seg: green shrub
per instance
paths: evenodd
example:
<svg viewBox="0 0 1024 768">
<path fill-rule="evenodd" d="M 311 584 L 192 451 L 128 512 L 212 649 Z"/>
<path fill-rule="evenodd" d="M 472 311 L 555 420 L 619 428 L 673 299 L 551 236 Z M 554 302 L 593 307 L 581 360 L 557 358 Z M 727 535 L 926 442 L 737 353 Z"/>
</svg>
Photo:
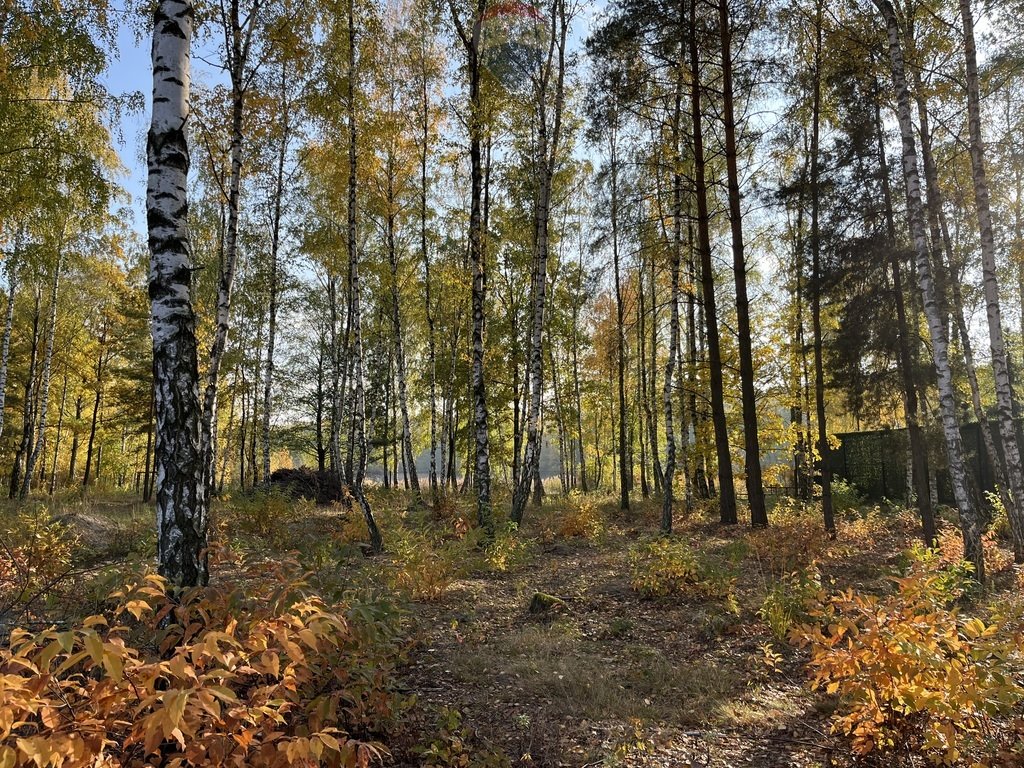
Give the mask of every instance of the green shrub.
<svg viewBox="0 0 1024 768">
<path fill-rule="evenodd" d="M 864 499 L 857 488 L 852 484 L 840 479 L 832 481 L 831 487 L 833 507 L 835 514 L 842 514 L 858 510 L 864 503 Z"/>
<path fill-rule="evenodd" d="M 54 517 L 45 504 L 33 503 L 20 508 L 2 523 L 0 530 L 0 594 L 11 596 L 18 600 L 25 600 L 34 596 L 37 591 L 69 570 L 78 544 L 78 536 L 70 525 Z"/>
<path fill-rule="evenodd" d="M 229 498 L 220 510 L 229 535 L 241 535 L 265 540 L 276 548 L 292 549 L 298 543 L 294 523 L 304 517 L 308 517 L 313 507 L 313 503 L 303 499 L 295 499 L 276 489 L 271 491 L 257 491 Z"/>
<path fill-rule="evenodd" d="M 821 576 L 817 569 L 813 567 L 796 571 L 772 584 L 759 610 L 759 615 L 778 639 L 785 639 L 793 627 L 809 620 L 811 612 L 821 597 Z"/>
<path fill-rule="evenodd" d="M 528 565 L 536 555 L 536 544 L 521 534 L 514 523 L 509 522 L 499 527 L 494 536 L 489 541 L 482 529 L 474 528 L 453 548 L 463 559 L 463 573 L 507 573 L 516 571 Z"/>
<path fill-rule="evenodd" d="M 731 610 L 736 610 L 735 600 L 732 589 L 732 580 L 729 575 L 708 567 L 684 541 L 675 537 L 663 536 L 635 544 L 629 549 L 630 587 L 645 597 L 661 597 L 676 596 L 725 599 Z"/>
</svg>

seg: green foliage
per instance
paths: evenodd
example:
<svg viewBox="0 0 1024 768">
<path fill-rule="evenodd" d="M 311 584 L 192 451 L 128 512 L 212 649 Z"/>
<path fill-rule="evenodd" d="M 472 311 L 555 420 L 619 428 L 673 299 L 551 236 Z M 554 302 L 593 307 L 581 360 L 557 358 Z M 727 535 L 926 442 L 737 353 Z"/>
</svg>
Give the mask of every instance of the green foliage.
<svg viewBox="0 0 1024 768">
<path fill-rule="evenodd" d="M 920 542 L 916 542 L 903 553 L 906 560 L 905 575 L 911 575 L 917 572 L 927 572 L 932 580 L 931 589 L 935 598 L 941 600 L 944 605 L 951 605 L 964 596 L 976 592 L 979 585 L 973 577 L 973 565 L 959 557 L 955 559 L 948 559 L 941 550 L 929 548 Z"/>
<path fill-rule="evenodd" d="M 864 500 L 857 488 L 853 484 L 849 483 L 842 479 L 836 479 L 831 483 L 832 499 L 834 512 L 838 515 L 857 511 L 864 504 Z"/>
<path fill-rule="evenodd" d="M 1012 534 L 1007 511 L 1000 495 L 989 491 L 985 491 L 984 496 L 990 508 L 990 520 L 988 528 L 988 532 L 1000 540 L 1005 541 L 1012 541 Z"/>
<path fill-rule="evenodd" d="M 727 575 L 708 566 L 682 539 L 675 537 L 657 537 L 634 545 L 629 549 L 630 586 L 637 592 L 646 597 L 664 597 L 675 596 L 725 600 L 732 611 L 737 610 L 732 589 L 732 579 Z"/>
<path fill-rule="evenodd" d="M 606 522 L 596 499 L 593 495 L 586 495 L 574 490 L 567 497 L 562 507 L 555 516 L 555 535 L 562 538 L 581 538 L 591 540 L 597 539 L 605 532 Z"/>
<path fill-rule="evenodd" d="M 0 530 L 0 594 L 15 596 L 17 600 L 25 600 L 33 597 L 37 591 L 69 570 L 78 544 L 78 538 L 71 526 L 55 517 L 46 505 L 39 503 L 31 503 L 18 509 L 3 521 Z"/>
<path fill-rule="evenodd" d="M 298 540 L 294 525 L 301 519 L 309 517 L 314 504 L 306 499 L 294 499 L 278 490 L 266 491 L 255 491 L 231 497 L 221 506 L 223 522 L 227 527 L 229 536 L 251 537 L 264 540 L 279 549 L 292 549 Z"/>
<path fill-rule="evenodd" d="M 416 747 L 414 751 L 420 759 L 419 765 L 423 768 L 507 768 L 512 763 L 504 753 L 479 745 L 473 730 L 464 724 L 462 713 L 457 709 L 445 706 L 440 708 L 434 730 L 435 737 L 427 744 Z"/>
<path fill-rule="evenodd" d="M 758 613 L 761 618 L 769 627 L 777 638 L 785 639 L 794 625 L 804 623 L 809 620 L 811 612 L 823 596 L 820 571 L 812 567 L 793 572 L 779 581 L 772 583 L 763 601 Z"/>
<path fill-rule="evenodd" d="M 474 529 L 463 539 L 465 563 L 465 571 L 469 573 L 507 573 L 516 571 L 528 565 L 536 555 L 536 546 L 534 542 L 520 533 L 514 523 L 509 522 L 497 529 L 493 538 L 489 540 L 481 529 Z"/>
<path fill-rule="evenodd" d="M 417 600 L 434 600 L 442 597 L 456 576 L 459 559 L 455 546 L 438 546 L 425 534 L 402 527 L 389 529 L 387 548 L 392 560 L 392 565 L 388 571 L 389 584 L 406 598 Z"/>
</svg>

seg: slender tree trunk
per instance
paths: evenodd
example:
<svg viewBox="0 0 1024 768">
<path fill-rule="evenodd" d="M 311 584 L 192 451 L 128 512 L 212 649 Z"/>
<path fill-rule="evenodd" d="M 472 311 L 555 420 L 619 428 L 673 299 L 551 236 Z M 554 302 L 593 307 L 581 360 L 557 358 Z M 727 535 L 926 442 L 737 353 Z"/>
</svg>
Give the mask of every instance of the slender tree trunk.
<svg viewBox="0 0 1024 768">
<path fill-rule="evenodd" d="M 747 286 L 747 268 L 743 235 L 741 200 L 737 156 L 736 127 L 733 104 L 732 46 L 732 33 L 728 0 L 719 0 L 719 13 L 723 82 L 723 117 L 729 205 L 729 216 L 731 228 L 737 316 L 737 337 L 739 352 L 743 420 L 744 424 L 746 484 L 752 527 L 764 527 L 768 525 L 761 469 L 749 302 Z"/>
<path fill-rule="evenodd" d="M 386 219 L 387 230 L 386 234 L 391 280 L 391 318 L 395 335 L 395 353 L 397 365 L 398 391 L 399 406 L 402 419 L 402 449 L 403 459 L 415 501 L 422 502 L 421 490 L 415 464 L 415 455 L 413 451 L 411 425 L 408 403 L 406 362 L 398 283 L 399 279 L 397 250 L 395 240 L 395 212 L 397 204 L 394 198 L 392 180 L 393 168 L 389 170 L 388 185 L 388 213 Z"/>
<path fill-rule="evenodd" d="M 823 280 L 820 250 L 820 149 L 822 22 L 822 0 L 816 0 L 813 92 L 810 183 L 811 187 L 811 223 L 810 244 L 812 251 L 811 279 L 812 287 L 811 303 L 814 367 L 814 383 L 823 521 L 826 530 L 833 538 L 836 534 L 831 485 L 832 476 L 826 414 L 821 317 L 821 297 L 823 290 Z"/>
<path fill-rule="evenodd" d="M 61 443 L 66 401 L 68 378 L 66 372 L 63 377 L 62 389 L 58 414 L 58 420 L 56 426 L 56 434 L 54 444 L 54 448 L 49 476 L 48 495 L 52 496 L 56 488 L 56 479 L 58 459 Z"/>
<path fill-rule="evenodd" d="M 564 56 L 567 32 L 564 0 L 553 0 L 546 59 L 539 64 L 537 98 L 533 106 L 537 136 L 534 165 L 538 185 L 534 215 L 534 256 L 531 298 L 531 332 L 529 378 L 529 398 L 527 416 L 527 440 L 522 472 L 513 494 L 511 520 L 517 525 L 521 524 L 531 482 L 535 483 L 535 503 L 539 503 L 541 487 L 539 466 L 542 447 L 540 422 L 544 382 L 543 363 L 544 336 L 547 295 L 551 191 L 560 138 L 564 95 Z"/>
<path fill-rule="evenodd" d="M 435 319 L 431 293 L 431 260 L 428 245 L 428 155 L 430 143 L 430 97 L 428 92 L 427 49 L 427 39 L 425 35 L 421 39 L 421 67 L 420 94 L 422 110 L 421 117 L 420 175 L 420 245 L 424 271 L 424 297 L 427 331 L 429 383 L 430 445 L 429 449 L 430 457 L 429 484 L 433 505 L 437 505 L 439 501 L 439 488 L 437 466 L 438 439 L 437 434 L 437 365 Z"/>
<path fill-rule="evenodd" d="M 618 216 L 618 167 L 617 126 L 613 125 L 609 130 L 610 154 L 611 204 L 610 219 L 612 234 L 612 246 L 617 329 L 616 363 L 617 369 L 618 425 L 618 447 L 620 509 L 627 510 L 631 507 L 629 495 L 631 477 L 628 446 L 627 404 L 625 388 L 626 345 L 625 340 L 624 298 L 622 288 L 619 247 Z"/>
<path fill-rule="evenodd" d="M 651 447 L 654 488 L 655 493 L 662 493 L 664 477 L 664 471 L 658 447 L 659 419 L 658 409 L 649 405 L 657 402 L 659 395 L 657 381 L 657 367 L 659 343 L 658 322 L 659 309 L 654 259 L 648 259 L 650 267 L 649 273 L 651 312 L 650 357 L 649 379 L 650 383 L 649 393 L 645 399 L 648 404 L 648 440 Z"/>
<path fill-rule="evenodd" d="M 974 565 L 976 578 L 983 582 L 985 577 L 980 522 L 976 500 L 970 487 L 965 465 L 963 444 L 958 421 L 944 325 L 938 306 L 928 249 L 911 112 L 910 96 L 906 78 L 898 19 L 889 0 L 874 0 L 887 25 L 891 66 L 897 97 L 897 111 L 903 146 L 903 167 L 907 190 L 909 220 L 916 254 L 918 278 L 932 345 L 942 419 L 953 491 L 959 511 L 966 559 Z"/>
<path fill-rule="evenodd" d="M 18 285 L 16 261 L 14 255 L 6 260 L 5 267 L 8 285 L 3 335 L 0 344 L 0 437 L 3 433 L 5 406 L 10 350 L 10 343 L 13 326 L 14 306 Z"/>
<path fill-rule="evenodd" d="M 93 464 L 95 442 L 102 401 L 107 352 L 106 348 L 107 336 L 107 329 L 105 321 L 99 338 L 100 350 L 96 366 L 96 389 L 87 448 L 86 462 L 82 483 L 83 487 L 88 487 L 90 483 Z"/>
<path fill-rule="evenodd" d="M 637 365 L 638 371 L 637 380 L 638 396 L 637 400 L 643 413 L 643 422 L 640 426 L 639 433 L 641 484 L 641 492 L 644 499 L 649 498 L 651 490 L 647 474 L 647 441 L 652 430 L 652 416 L 648 388 L 648 379 L 646 318 L 647 314 L 646 297 L 643 285 L 643 264 L 641 259 L 637 271 Z M 650 445 L 651 452 L 656 456 L 656 442 Z"/>
<path fill-rule="evenodd" d="M 883 136 L 880 108 L 880 95 L 875 101 L 875 122 L 880 171 L 890 251 L 890 264 L 897 318 L 899 369 L 903 386 L 904 417 L 906 422 L 911 452 L 911 475 L 916 504 L 921 515 L 923 539 L 928 547 L 936 544 L 936 528 L 930 496 L 927 445 L 918 420 L 918 401 L 913 375 L 914 369 L 910 346 L 917 343 L 916 337 L 912 343 L 906 313 L 902 283 L 902 266 L 898 248 L 893 203 Z M 926 122 L 922 127 L 922 151 L 926 154 L 926 126 Z"/>
<path fill-rule="evenodd" d="M 282 213 L 282 198 L 284 191 L 284 169 L 289 137 L 289 103 L 286 79 L 286 63 L 282 60 L 281 85 L 281 135 L 276 168 L 271 239 L 268 322 L 268 339 L 265 368 L 263 402 L 262 431 L 263 474 L 265 483 L 269 482 L 271 471 L 271 440 L 270 436 L 274 369 L 274 357 L 278 306 L 279 264 L 279 248 Z"/>
<path fill-rule="evenodd" d="M 230 328 L 230 311 L 238 257 L 238 233 L 240 214 L 241 179 L 243 166 L 243 122 L 247 89 L 247 69 L 253 29 L 260 3 L 255 1 L 244 19 L 239 7 L 239 0 L 231 0 L 221 21 L 225 37 L 226 66 L 231 84 L 230 174 L 228 188 L 228 213 L 224 244 L 224 256 L 219 275 L 215 329 L 207 366 L 201 429 L 201 443 L 204 462 L 203 491 L 206 498 L 204 504 L 208 506 L 215 482 L 218 421 L 217 415 L 219 374 Z"/>
<path fill-rule="evenodd" d="M 348 130 L 348 189 L 347 242 L 349 262 L 351 301 L 350 311 L 352 334 L 354 370 L 353 375 L 353 414 L 356 448 L 357 452 L 353 477 L 353 493 L 362 510 L 368 528 L 371 550 L 375 553 L 382 552 L 383 542 L 363 486 L 367 460 L 367 444 L 365 432 L 365 401 L 363 375 L 364 354 L 361 321 L 361 291 L 357 234 L 357 138 L 355 100 L 356 56 L 356 37 L 354 0 L 348 0 L 348 44 L 347 112 Z"/>
<path fill-rule="evenodd" d="M 61 260 L 58 252 L 51 283 L 49 324 L 46 348 L 44 354 L 41 383 L 39 413 L 35 443 L 27 457 L 26 468 L 20 492 L 21 498 L 26 498 L 30 490 L 33 472 L 40 457 L 45 449 L 51 381 L 52 364 L 57 324 L 57 305 Z"/>
<path fill-rule="evenodd" d="M 663 383 L 663 404 L 666 445 L 664 472 L 661 530 L 666 535 L 672 533 L 673 521 L 676 460 L 677 450 L 675 432 L 673 390 L 677 359 L 680 355 L 680 316 L 679 312 L 680 274 L 682 255 L 682 176 L 681 131 L 684 46 L 680 35 L 680 49 L 678 70 L 676 76 L 672 125 L 673 150 L 672 159 L 672 218 L 673 222 L 670 263 L 670 313 L 669 346 Z M 680 30 L 684 23 L 684 3 L 680 1 Z"/>
<path fill-rule="evenodd" d="M 491 498 L 491 480 L 489 442 L 489 422 L 484 369 L 485 298 L 486 292 L 484 240 L 485 230 L 483 203 L 483 166 L 482 145 L 484 137 L 484 113 L 481 86 L 481 20 L 487 5 L 487 0 L 477 0 L 472 26 L 469 30 L 464 27 L 453 4 L 450 0 L 452 15 L 467 54 L 469 81 L 469 127 L 471 174 L 471 187 L 469 237 L 469 254 L 472 265 L 471 303 L 472 307 L 472 391 L 475 458 L 474 478 L 477 501 L 478 522 L 488 536 L 493 536 L 495 528 Z"/>
<path fill-rule="evenodd" d="M 191 301 L 192 268 L 187 223 L 187 178 L 189 158 L 185 129 L 189 113 L 189 62 L 194 13 L 190 0 L 158 0 L 154 17 L 153 60 L 154 81 L 152 122 L 147 143 L 149 175 L 147 206 L 150 253 L 149 294 L 151 302 L 154 382 L 156 389 L 157 530 L 159 573 L 177 587 L 200 585 L 208 582 L 206 497 L 202 487 L 204 467 L 200 441 L 199 385 L 194 318 Z"/>
<path fill-rule="evenodd" d="M 960 0 L 959 4 L 964 37 L 968 111 L 969 144 L 982 258 L 983 286 L 987 310 L 992 365 L 995 385 L 998 423 L 1009 486 L 1013 502 L 1012 508 L 1008 510 L 1014 545 L 1015 562 L 1024 563 L 1024 472 L 1014 419 L 1014 401 L 1001 317 L 995 246 L 984 155 L 984 147 L 981 126 L 980 90 L 971 0 Z"/>
<path fill-rule="evenodd" d="M 22 430 L 20 443 L 15 456 L 10 479 L 9 498 L 13 499 L 19 494 L 22 483 L 22 471 L 23 463 L 31 452 L 31 445 L 34 428 L 35 383 L 38 354 L 40 314 L 40 292 L 38 284 L 34 288 L 34 306 L 30 358 L 24 391 L 24 398 L 22 412 Z"/>
<path fill-rule="evenodd" d="M 736 501 L 731 456 L 724 404 L 724 385 L 710 238 L 710 222 L 706 178 L 706 165 L 703 141 L 699 52 L 696 39 L 697 31 L 696 3 L 692 3 L 690 13 L 689 37 L 691 81 L 691 106 L 694 176 L 697 205 L 698 247 L 701 263 L 701 279 L 707 338 L 712 411 L 718 465 L 720 520 L 722 524 L 735 524 L 737 520 Z"/>
</svg>

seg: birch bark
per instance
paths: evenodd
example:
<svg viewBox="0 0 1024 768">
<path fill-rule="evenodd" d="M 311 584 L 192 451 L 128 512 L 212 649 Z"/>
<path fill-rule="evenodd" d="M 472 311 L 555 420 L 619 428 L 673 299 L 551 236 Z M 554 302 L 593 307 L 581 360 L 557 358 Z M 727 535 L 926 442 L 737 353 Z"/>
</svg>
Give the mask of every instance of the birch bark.
<svg viewBox="0 0 1024 768">
<path fill-rule="evenodd" d="M 208 581 L 206 496 L 203 489 L 204 468 L 200 442 L 199 384 L 194 317 L 191 300 L 192 265 L 187 220 L 187 176 L 190 160 L 185 130 L 190 111 L 190 48 L 195 14 L 190 0 L 158 0 L 155 10 L 152 54 L 154 83 L 152 120 L 147 142 L 148 173 L 147 208 L 150 253 L 149 288 L 154 371 L 156 426 L 155 454 L 159 572 L 177 587 L 201 585 Z"/>
<path fill-rule="evenodd" d="M 981 126 L 980 89 L 971 0 L 960 0 L 959 5 L 963 31 L 967 92 L 969 145 L 982 259 L 983 286 L 986 305 L 997 408 L 997 419 L 1002 445 L 1007 479 L 1013 502 L 1008 514 L 1013 540 L 1016 563 L 1024 563 L 1024 472 L 1014 419 L 1014 399 L 1010 378 L 1007 353 L 1002 324 L 993 227 L 985 163 L 985 153 Z"/>
<path fill-rule="evenodd" d="M 974 565 L 976 578 L 983 582 L 985 576 L 980 523 L 976 499 L 970 487 L 965 465 L 963 444 L 956 412 L 956 404 L 948 355 L 948 345 L 933 278 L 927 241 L 909 92 L 906 76 L 898 18 L 889 0 L 873 0 L 885 19 L 888 36 L 890 62 L 897 99 L 897 113 L 902 140 L 902 160 L 908 200 L 909 223 L 915 251 L 919 286 L 922 293 L 922 302 L 932 344 L 941 415 L 953 490 L 959 512 L 966 559 Z"/>
</svg>

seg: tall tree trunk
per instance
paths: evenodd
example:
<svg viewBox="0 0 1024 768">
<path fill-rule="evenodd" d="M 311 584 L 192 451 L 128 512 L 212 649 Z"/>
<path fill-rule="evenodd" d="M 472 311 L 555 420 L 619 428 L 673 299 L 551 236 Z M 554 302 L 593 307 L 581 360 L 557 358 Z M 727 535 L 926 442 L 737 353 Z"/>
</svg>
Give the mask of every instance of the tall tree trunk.
<svg viewBox="0 0 1024 768">
<path fill-rule="evenodd" d="M 986 302 L 992 365 L 996 392 L 997 418 L 1010 490 L 1013 500 L 1012 508 L 1008 510 L 1014 545 L 1015 562 L 1024 563 L 1024 472 L 1014 419 L 1014 399 L 1010 379 L 1008 360 L 1002 325 L 993 227 L 986 174 L 980 110 L 980 90 L 971 0 L 960 0 L 959 5 L 963 29 L 967 90 L 969 143 L 975 199 L 981 246 L 984 296 Z"/>
<path fill-rule="evenodd" d="M 39 331 L 40 317 L 40 291 L 37 283 L 34 287 L 34 305 L 29 367 L 26 378 L 22 414 L 22 428 L 21 439 L 15 456 L 10 479 L 9 498 L 13 499 L 19 494 L 22 483 L 22 471 L 23 463 L 31 452 L 31 445 L 34 428 L 34 412 L 36 369 L 38 358 Z"/>
<path fill-rule="evenodd" d="M 199 384 L 194 317 L 191 301 L 192 267 L 187 222 L 187 178 L 189 159 L 185 128 L 189 113 L 189 67 L 194 15 L 191 0 L 158 0 L 154 15 L 153 62 L 154 81 L 152 122 L 147 141 L 149 176 L 147 202 L 150 253 L 149 294 L 151 303 L 154 383 L 156 388 L 156 434 L 158 570 L 173 585 L 182 587 L 204 584 L 208 581 L 206 496 L 202 488 L 204 468 L 200 440 Z"/>
<path fill-rule="evenodd" d="M 731 229 L 737 316 L 737 339 L 739 352 L 745 455 L 746 485 L 752 527 L 764 527 L 768 525 L 761 469 L 749 302 L 747 286 L 747 268 L 743 235 L 737 152 L 736 127 L 733 102 L 732 46 L 732 33 L 728 0 L 719 0 L 719 24 L 723 81 L 723 117 L 730 221 Z"/>
<path fill-rule="evenodd" d="M 875 128 L 879 158 L 880 176 L 882 187 L 890 252 L 890 264 L 897 318 L 898 365 L 903 387 L 904 418 L 906 422 L 911 452 L 911 473 L 916 503 L 922 520 L 922 533 L 926 546 L 934 546 L 936 542 L 935 520 L 930 498 L 929 469 L 925 437 L 918 420 L 918 400 L 913 374 L 912 344 L 917 344 L 916 336 L 912 343 L 906 312 L 902 282 L 902 266 L 898 247 L 893 203 L 882 129 L 880 95 L 875 99 Z M 926 129 L 922 125 L 922 150 L 924 154 Z"/>
<path fill-rule="evenodd" d="M 361 508 L 368 530 L 372 552 L 379 553 L 383 548 L 383 541 L 363 486 L 367 460 L 367 444 L 365 432 L 365 401 L 363 375 L 364 352 L 361 325 L 361 288 L 359 272 L 359 258 L 357 234 L 357 138 L 355 100 L 356 58 L 356 37 L 354 0 L 348 0 L 348 68 L 347 91 L 348 151 L 348 187 L 347 240 L 350 280 L 350 310 L 353 350 L 353 417 L 357 455 L 355 459 L 352 492 Z"/>
<path fill-rule="evenodd" d="M 684 45 L 680 34 L 680 50 L 676 78 L 672 119 L 672 219 L 673 223 L 670 262 L 670 313 L 669 346 L 663 382 L 663 404 L 666 445 L 663 486 L 663 498 L 661 522 L 661 531 L 665 534 L 672 533 L 673 521 L 676 460 L 676 447 L 673 388 L 677 360 L 680 356 L 680 315 L 679 311 L 680 277 L 682 254 L 682 175 L 681 134 Z M 680 0 L 680 31 L 684 24 L 684 2 Z M 683 412 L 685 422 L 685 406 Z"/>
<path fill-rule="evenodd" d="M 821 299 L 823 287 L 820 246 L 820 156 L 821 90 L 822 21 L 822 0 L 817 0 L 815 16 L 815 40 L 814 59 L 810 182 L 811 186 L 811 223 L 810 244 L 812 251 L 811 279 L 812 287 L 811 303 L 813 343 L 815 402 L 823 519 L 826 530 L 831 537 L 836 535 L 831 485 L 832 475 L 826 413 L 821 316 Z"/>
<path fill-rule="evenodd" d="M 393 167 L 388 170 L 388 211 L 386 219 L 387 232 L 386 237 L 391 279 L 391 320 L 394 328 L 395 340 L 394 344 L 397 367 L 399 409 L 402 417 L 402 453 L 406 471 L 415 501 L 422 502 L 422 497 L 413 449 L 411 426 L 408 403 L 406 362 L 398 283 L 399 279 L 397 249 L 395 239 L 395 212 L 398 204 L 394 198 Z M 393 165 L 393 161 L 389 161 L 389 165 Z"/>
<path fill-rule="evenodd" d="M 214 336 L 208 357 L 201 428 L 201 445 L 203 456 L 203 491 L 206 498 L 204 504 L 208 507 L 215 480 L 218 421 L 217 412 L 219 375 L 230 327 L 230 312 L 238 255 L 238 231 L 240 215 L 240 198 L 243 163 L 243 122 L 248 75 L 247 70 L 253 30 L 260 3 L 255 1 L 243 19 L 238 0 L 232 0 L 221 19 L 224 36 L 226 66 L 231 84 L 230 172 L 228 187 L 228 214 L 224 242 L 223 261 L 220 266 Z"/>
<path fill-rule="evenodd" d="M 690 12 L 689 38 L 691 81 L 691 111 L 695 192 L 697 204 L 698 246 L 701 264 L 701 280 L 707 339 L 712 412 L 718 466 L 720 519 L 722 524 L 736 524 L 737 513 L 731 456 L 724 404 L 724 385 L 710 238 L 710 221 L 706 177 L 706 164 L 703 141 L 699 50 L 697 44 L 697 27 L 696 4 L 692 2 Z"/>
<path fill-rule="evenodd" d="M 89 436 L 87 443 L 86 463 L 82 483 L 83 487 L 88 487 L 92 479 L 92 473 L 95 443 L 103 395 L 103 390 L 107 353 L 106 345 L 107 341 L 107 329 L 106 320 L 104 322 L 99 339 L 100 348 L 95 370 L 96 378 L 96 387 Z"/>
<path fill-rule="evenodd" d="M 618 162 L 617 125 L 612 125 L 609 129 L 611 196 L 610 224 L 611 223 L 616 320 L 617 344 L 616 349 L 618 413 L 618 447 L 617 445 L 619 475 L 620 509 L 627 511 L 630 507 L 631 468 L 629 458 L 627 428 L 627 405 L 625 387 L 626 346 L 625 335 L 624 300 L 621 277 L 618 223 Z"/>
<path fill-rule="evenodd" d="M 52 496 L 56 488 L 56 480 L 58 459 L 61 443 L 66 401 L 68 378 L 65 372 L 63 379 L 59 410 L 58 411 L 58 420 L 56 426 L 56 434 L 54 444 L 54 448 L 49 476 L 48 495 Z M 147 450 L 147 460 L 148 458 L 148 448 Z"/>
<path fill-rule="evenodd" d="M 430 421 L 430 457 L 429 484 L 433 505 L 437 505 L 439 501 L 439 487 L 437 465 L 438 438 L 437 431 L 437 365 L 435 319 L 431 293 L 431 259 L 428 246 L 428 157 L 430 142 L 430 98 L 428 90 L 427 49 L 427 38 L 424 34 L 420 40 L 421 70 L 420 89 L 421 107 L 420 185 L 419 214 L 421 256 L 424 268 L 424 300 L 427 325 L 428 369 L 428 393 Z"/>
<path fill-rule="evenodd" d="M 471 187 L 469 237 L 469 254 L 472 265 L 471 303 L 472 307 L 472 391 L 474 438 L 474 478 L 477 501 L 477 520 L 488 536 L 493 536 L 495 528 L 491 498 L 491 479 L 489 445 L 489 423 L 484 370 L 485 296 L 486 292 L 484 240 L 485 228 L 483 205 L 483 168 L 482 145 L 484 137 L 484 113 L 481 86 L 481 20 L 487 7 L 487 0 L 477 0 L 471 29 L 466 30 L 453 3 L 449 0 L 453 19 L 467 54 L 469 82 L 469 127 L 471 174 Z"/>
<path fill-rule="evenodd" d="M 10 352 L 10 343 L 13 326 L 15 300 L 18 286 L 16 258 L 12 256 L 5 261 L 5 268 L 8 286 L 3 335 L 0 344 L 0 436 L 2 436 L 4 425 L 4 416 Z"/>
<path fill-rule="evenodd" d="M 637 358 L 638 373 L 637 378 L 638 397 L 637 401 L 640 405 L 644 419 L 639 429 L 639 435 L 641 482 L 641 492 L 644 499 L 649 498 L 651 490 L 647 474 L 647 441 L 653 429 L 652 411 L 648 388 L 648 380 L 646 319 L 647 314 L 646 297 L 643 283 L 644 267 L 642 257 L 637 269 Z M 656 462 L 657 452 L 656 443 L 652 441 L 650 448 L 653 455 L 652 465 Z M 652 359 L 651 366 L 655 365 Z"/>
<path fill-rule="evenodd" d="M 54 346 L 57 327 L 57 306 L 61 259 L 58 252 L 51 283 L 49 324 L 46 348 L 44 354 L 40 392 L 39 413 L 35 443 L 27 458 L 26 467 L 20 491 L 21 498 L 26 498 L 30 491 L 32 476 L 37 463 L 45 448 Z"/>
<path fill-rule="evenodd" d="M 659 395 L 657 381 L 657 365 L 659 344 L 658 321 L 659 309 L 654 258 L 648 260 L 650 268 L 649 275 L 651 310 L 650 357 L 649 379 L 650 383 L 649 393 L 645 400 L 648 405 L 648 439 L 651 447 L 654 488 L 655 493 L 660 493 L 663 487 L 664 477 L 664 471 L 658 447 L 659 418 L 658 409 L 649 404 L 656 403 Z"/>
<path fill-rule="evenodd" d="M 286 78 L 286 63 L 283 59 L 281 75 L 281 133 L 275 178 L 271 239 L 267 348 L 264 381 L 262 428 L 262 454 L 264 483 L 269 482 L 271 471 L 271 441 L 270 437 L 275 344 L 278 306 L 279 266 L 278 262 L 282 213 L 282 198 L 284 191 L 284 169 L 289 137 L 289 103 Z"/>
<path fill-rule="evenodd" d="M 565 49 L 567 33 L 564 0 L 552 0 L 547 56 L 538 65 L 538 84 L 533 110 L 537 132 L 534 165 L 538 185 L 534 215 L 534 253 L 531 298 L 531 332 L 529 378 L 529 398 L 527 416 L 527 440 L 522 472 L 512 498 L 511 521 L 521 524 L 531 481 L 535 486 L 535 503 L 539 503 L 540 485 L 540 458 L 542 449 L 540 424 L 544 378 L 544 336 L 547 295 L 551 193 L 559 146 L 564 98 Z"/>
<path fill-rule="evenodd" d="M 907 191 L 909 220 L 916 256 L 919 285 L 922 293 L 923 307 L 930 333 L 949 468 L 954 494 L 959 512 L 966 559 L 974 565 L 976 578 L 983 582 L 985 577 L 980 521 L 976 500 L 970 487 L 965 465 L 963 444 L 956 412 L 956 405 L 948 356 L 948 345 L 942 318 L 939 310 L 929 257 L 911 112 L 910 95 L 906 80 L 899 21 L 889 0 L 874 0 L 885 20 L 888 34 L 891 68 L 897 96 L 897 111 L 903 146 L 903 168 Z"/>
</svg>

